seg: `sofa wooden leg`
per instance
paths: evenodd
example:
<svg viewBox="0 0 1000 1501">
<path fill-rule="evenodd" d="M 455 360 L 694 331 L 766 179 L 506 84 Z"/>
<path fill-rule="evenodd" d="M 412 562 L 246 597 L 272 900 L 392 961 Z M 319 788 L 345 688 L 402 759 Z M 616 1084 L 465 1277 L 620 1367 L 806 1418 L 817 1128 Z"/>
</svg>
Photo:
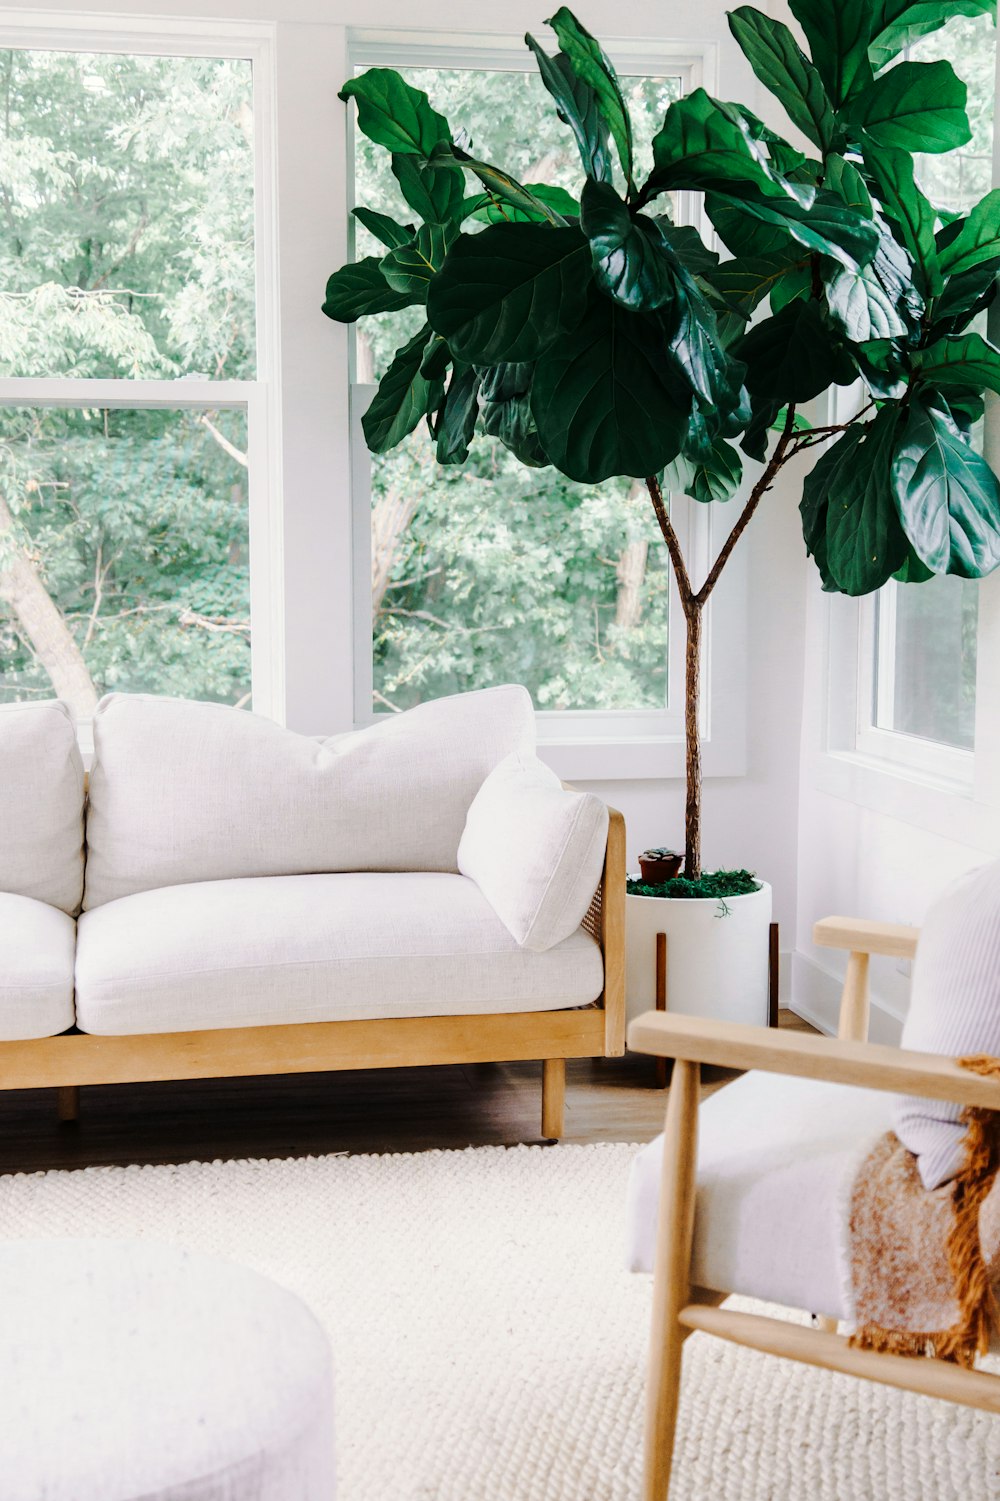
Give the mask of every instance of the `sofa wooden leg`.
<svg viewBox="0 0 1000 1501">
<path fill-rule="evenodd" d="M 68 1123 L 77 1121 L 79 1116 L 79 1097 L 80 1091 L 78 1086 L 63 1086 L 57 1088 L 57 1115 L 60 1123 Z"/>
<path fill-rule="evenodd" d="M 544 1138 L 554 1140 L 562 1138 L 564 1127 L 565 1085 L 565 1058 L 543 1060 L 542 1097 L 542 1116 L 541 1133 Z"/>
<path fill-rule="evenodd" d="M 699 1099 L 700 1065 L 677 1059 L 674 1064 L 669 1091 L 663 1153 L 647 1390 L 643 1501 L 666 1501 L 669 1489 L 680 1389 L 684 1329 L 679 1320 L 680 1311 L 691 1298 L 690 1265 L 693 1234 L 696 1173 L 697 1116 Z"/>
</svg>

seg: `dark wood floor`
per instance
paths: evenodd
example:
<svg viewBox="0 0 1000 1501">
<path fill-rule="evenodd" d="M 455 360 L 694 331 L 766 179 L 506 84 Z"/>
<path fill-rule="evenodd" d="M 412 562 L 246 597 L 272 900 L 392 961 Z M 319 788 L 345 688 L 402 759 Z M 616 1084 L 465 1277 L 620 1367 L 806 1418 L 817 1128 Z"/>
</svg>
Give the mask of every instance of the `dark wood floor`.
<svg viewBox="0 0 1000 1501">
<path fill-rule="evenodd" d="M 127 1163 L 170 1163 L 221 1158 L 278 1157 L 339 1152 L 394 1152 L 540 1141 L 540 1064 L 518 1063 L 94 1087 L 82 1090 L 80 1120 L 70 1125 L 57 1124 L 54 1091 L 0 1092 L 0 1173 Z M 565 1142 L 647 1141 L 662 1128 L 666 1092 L 656 1087 L 654 1060 L 634 1055 L 618 1060 L 572 1061 L 568 1066 Z M 713 1069 L 705 1081 L 707 1091 L 720 1087 L 733 1076 Z M 790 1012 L 781 1012 L 781 1025 L 812 1030 Z"/>
</svg>

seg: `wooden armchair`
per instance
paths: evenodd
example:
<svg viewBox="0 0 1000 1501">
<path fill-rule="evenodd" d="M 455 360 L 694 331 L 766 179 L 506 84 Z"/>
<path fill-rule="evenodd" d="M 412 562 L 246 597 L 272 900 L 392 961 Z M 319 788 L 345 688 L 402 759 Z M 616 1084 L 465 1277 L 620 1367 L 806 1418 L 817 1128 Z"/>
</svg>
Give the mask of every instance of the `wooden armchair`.
<svg viewBox="0 0 1000 1501">
<path fill-rule="evenodd" d="M 841 1099 L 880 1102 L 896 1092 L 1000 1110 L 1000 1083 L 963 1070 L 952 1059 L 868 1043 L 868 961 L 871 954 L 911 957 L 916 951 L 917 929 L 832 917 L 816 925 L 815 942 L 850 951 L 837 1040 L 654 1012 L 643 1014 L 629 1027 L 629 1048 L 674 1061 L 667 1108 L 656 1225 L 654 1294 L 646 1411 L 644 1501 L 664 1501 L 668 1493 L 680 1387 L 683 1343 L 691 1332 L 702 1331 L 765 1352 L 1000 1414 L 1000 1378 L 933 1359 L 918 1359 L 851 1348 L 836 1332 L 835 1307 L 818 1308 L 771 1285 L 765 1294 L 773 1301 L 828 1314 L 813 1328 L 719 1307 L 730 1292 L 761 1296 L 760 1286 L 716 1286 L 723 1278 L 711 1274 L 712 1253 L 696 1236 L 696 1197 L 701 1222 L 706 1190 L 698 1154 L 700 1066 L 711 1064 L 816 1083 L 795 1088 L 824 1092 L 825 1132 L 837 1131 L 829 1108 L 830 1084 L 860 1088 L 865 1094 L 836 1092 Z M 730 1226 L 746 1226 L 754 1203 L 752 1192 L 745 1192 Z M 711 1097 L 717 1101 L 749 1081 L 749 1075 Z M 785 1276 L 801 1297 L 801 1285 L 790 1262 Z M 708 1193 L 705 1214 L 725 1226 Z M 743 1145 L 737 1137 L 731 1150 L 738 1155 Z M 703 1242 L 707 1227 L 698 1225 Z M 780 1283 L 782 1266 L 773 1273 Z"/>
</svg>

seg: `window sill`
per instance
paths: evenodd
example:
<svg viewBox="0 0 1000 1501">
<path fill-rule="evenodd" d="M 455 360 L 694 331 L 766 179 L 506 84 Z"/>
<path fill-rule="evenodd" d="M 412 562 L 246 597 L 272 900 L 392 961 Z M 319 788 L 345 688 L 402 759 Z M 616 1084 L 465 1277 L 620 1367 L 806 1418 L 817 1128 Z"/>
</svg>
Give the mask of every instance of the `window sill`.
<svg viewBox="0 0 1000 1501">
<path fill-rule="evenodd" d="M 832 751 L 819 755 L 814 768 L 813 783 L 815 790 L 954 842 L 993 854 L 1000 841 L 1000 811 L 976 800 L 972 782 L 941 777 L 858 752 Z"/>
<path fill-rule="evenodd" d="M 654 736 L 623 739 L 573 739 L 540 732 L 537 747 L 539 757 L 564 780 L 586 782 L 609 782 L 629 780 L 680 780 L 685 775 L 685 749 L 683 740 L 673 736 Z M 702 742 L 703 774 L 705 778 L 740 777 L 746 774 L 746 758 L 742 745 Z"/>
</svg>

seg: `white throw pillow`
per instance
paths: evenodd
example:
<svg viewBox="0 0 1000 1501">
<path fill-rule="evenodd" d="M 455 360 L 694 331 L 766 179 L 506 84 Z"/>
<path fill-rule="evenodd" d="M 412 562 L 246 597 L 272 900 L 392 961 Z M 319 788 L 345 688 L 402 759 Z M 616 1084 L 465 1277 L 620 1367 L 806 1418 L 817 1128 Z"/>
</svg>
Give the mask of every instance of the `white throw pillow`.
<svg viewBox="0 0 1000 1501">
<path fill-rule="evenodd" d="M 484 778 L 509 751 L 534 746 L 534 721 L 530 696 L 522 686 L 505 686 L 430 702 L 359 731 L 321 740 L 293 733 L 264 718 L 225 706 L 146 696 L 113 695 L 101 700 L 94 719 L 95 758 L 90 780 L 87 827 L 86 909 L 144 890 L 197 881 L 258 876 L 368 870 L 456 870 L 457 851 L 469 806 Z"/>
<path fill-rule="evenodd" d="M 74 915 L 79 909 L 83 885 L 83 843 L 84 771 L 70 710 L 60 701 L 0 705 L 0 891 L 33 898 Z"/>
<path fill-rule="evenodd" d="M 569 937 L 581 925 L 600 880 L 607 841 L 608 810 L 594 795 L 564 789 L 558 777 L 536 757 L 516 751 L 505 758 L 485 780 L 470 807 L 458 852 L 458 871 L 476 882 L 489 904 L 521 947 L 542 953 Z"/>
<path fill-rule="evenodd" d="M 932 907 L 922 928 L 914 969 L 909 1010 L 900 1041 L 904 1048 L 956 1057 L 981 1053 L 1000 1057 L 1000 860 L 975 869 L 948 888 Z M 901 1142 L 917 1156 L 920 1175 L 925 1187 L 932 1190 L 956 1176 L 962 1165 L 965 1133 L 959 1122 L 962 1106 L 904 1095 L 897 1103 L 894 1128 Z"/>
</svg>

